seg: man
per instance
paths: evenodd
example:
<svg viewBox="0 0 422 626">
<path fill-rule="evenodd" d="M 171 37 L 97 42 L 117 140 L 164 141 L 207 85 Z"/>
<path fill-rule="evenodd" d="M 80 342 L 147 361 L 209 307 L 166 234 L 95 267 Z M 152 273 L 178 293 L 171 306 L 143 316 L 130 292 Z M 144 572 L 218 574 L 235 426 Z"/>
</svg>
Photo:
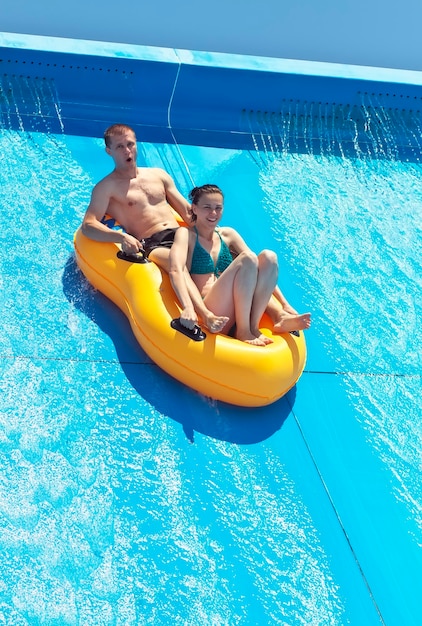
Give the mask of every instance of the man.
<svg viewBox="0 0 422 626">
<path fill-rule="evenodd" d="M 163 170 L 159 168 L 137 167 L 137 146 L 135 133 L 130 127 L 122 124 L 115 124 L 107 129 L 104 135 L 107 153 L 112 157 L 116 168 L 94 187 L 89 205 L 82 224 L 82 231 L 86 236 L 99 241 L 111 241 L 120 243 L 124 252 L 134 254 L 143 249 L 142 239 L 146 240 L 146 251 L 148 257 L 151 253 L 151 259 L 167 270 L 168 266 L 169 249 L 178 223 L 171 209 L 175 209 L 185 222 L 190 219 L 189 212 L 190 206 L 177 189 L 171 177 Z M 120 222 L 127 232 L 113 231 L 100 222 L 106 213 Z M 154 239 L 159 232 L 169 231 L 162 247 L 153 245 Z"/>
<path fill-rule="evenodd" d="M 148 258 L 168 272 L 170 250 L 176 230 L 179 226 L 172 209 L 176 211 L 186 223 L 190 222 L 190 205 L 177 189 L 173 180 L 165 171 L 159 168 L 137 167 L 137 140 L 132 128 L 123 124 L 115 124 L 106 129 L 104 136 L 107 154 L 111 156 L 115 165 L 114 170 L 99 182 L 93 189 L 90 202 L 82 223 L 82 232 L 86 237 L 103 242 L 115 242 L 121 244 L 122 251 L 129 254 L 135 254 L 142 250 Z M 206 327 L 212 332 L 219 332 L 226 322 L 228 318 L 216 316 L 206 308 L 196 287 L 189 275 L 188 279 L 189 291 L 196 310 Z M 100 221 L 106 213 L 114 218 L 122 225 L 126 232 L 112 230 Z M 193 310 L 189 319 L 183 318 L 182 324 L 192 329 L 196 321 L 196 316 Z"/>
</svg>

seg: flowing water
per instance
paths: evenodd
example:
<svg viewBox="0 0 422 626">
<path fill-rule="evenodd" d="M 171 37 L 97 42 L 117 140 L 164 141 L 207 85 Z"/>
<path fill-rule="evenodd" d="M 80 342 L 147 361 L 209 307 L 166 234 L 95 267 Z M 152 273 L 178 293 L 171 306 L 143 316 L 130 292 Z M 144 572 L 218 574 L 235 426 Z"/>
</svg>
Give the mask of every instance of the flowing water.
<svg viewBox="0 0 422 626">
<path fill-rule="evenodd" d="M 380 623 L 355 553 L 350 551 L 327 496 L 327 488 L 314 466 L 316 455 L 298 416 L 289 415 L 294 399 L 251 414 L 201 398 L 161 373 L 135 344 L 123 316 L 89 287 L 74 265 L 71 239 L 84 213 L 92 186 L 111 167 L 99 139 L 51 134 L 48 118 L 61 112 L 50 84 L 34 94 L 26 85 L 2 84 L 0 171 L 2 226 L 1 288 L 0 541 L 0 615 L 4 624 L 134 624 L 305 624 L 327 624 Z M 419 548 L 422 543 L 420 361 L 422 186 L 416 134 L 408 120 L 377 110 L 385 134 L 367 113 L 364 142 L 352 131 L 342 147 L 344 132 L 320 113 L 309 114 L 304 128 L 288 116 L 254 130 L 256 152 L 153 144 L 140 145 L 140 164 L 161 166 L 170 171 L 186 195 L 192 182 L 217 182 L 227 195 L 224 222 L 238 228 L 253 248 L 271 245 L 279 254 L 281 284 L 297 306 L 312 311 L 315 325 L 308 335 L 309 359 L 304 377 L 318 388 L 320 374 L 334 375 L 371 450 L 384 467 L 384 478 L 401 512 L 404 531 Z M 399 160 L 400 147 L 394 143 L 395 127 L 409 139 L 412 159 Z M 16 89 L 24 90 L 30 104 L 22 111 L 13 103 Z M 19 120 L 18 130 L 12 128 L 12 116 Z M 28 123 L 34 109 L 37 122 Z"/>
</svg>

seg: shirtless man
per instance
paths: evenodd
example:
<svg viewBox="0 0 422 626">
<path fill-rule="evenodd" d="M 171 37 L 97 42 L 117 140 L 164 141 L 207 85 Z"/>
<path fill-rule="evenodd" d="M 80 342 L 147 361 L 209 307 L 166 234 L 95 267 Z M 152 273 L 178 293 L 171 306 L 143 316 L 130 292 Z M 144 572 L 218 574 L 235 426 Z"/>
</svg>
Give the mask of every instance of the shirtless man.
<svg viewBox="0 0 422 626">
<path fill-rule="evenodd" d="M 170 249 L 177 229 L 179 225 L 173 213 L 172 208 L 179 214 L 186 223 L 190 223 L 190 205 L 178 191 L 172 178 L 163 170 L 159 168 L 137 167 L 137 141 L 133 129 L 124 124 L 114 124 L 106 130 L 104 136 L 107 152 L 113 159 L 115 166 L 114 170 L 99 182 L 93 189 L 90 202 L 82 223 L 82 231 L 85 236 L 100 242 L 115 242 L 120 244 L 123 252 L 131 255 L 144 250 L 147 257 L 168 272 Z M 206 327 L 213 333 L 219 332 L 226 322 L 228 318 L 215 315 L 206 308 L 197 288 L 189 276 L 188 281 L 189 291 L 196 310 Z M 100 221 L 106 213 L 114 218 L 122 225 L 126 232 L 112 230 Z M 184 324 L 191 329 L 194 324 L 193 320 L 184 320 Z"/>
</svg>

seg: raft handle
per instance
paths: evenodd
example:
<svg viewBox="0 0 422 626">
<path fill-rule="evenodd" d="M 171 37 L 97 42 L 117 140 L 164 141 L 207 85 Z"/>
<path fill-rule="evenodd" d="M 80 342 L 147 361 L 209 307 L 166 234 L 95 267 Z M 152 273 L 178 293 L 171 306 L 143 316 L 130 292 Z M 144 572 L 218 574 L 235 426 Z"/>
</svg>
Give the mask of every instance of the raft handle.
<svg viewBox="0 0 422 626">
<path fill-rule="evenodd" d="M 193 329 L 189 329 L 181 324 L 180 318 L 174 318 L 170 324 L 172 328 L 178 331 L 195 341 L 202 341 L 206 339 L 206 335 L 198 325 L 195 325 Z"/>
<path fill-rule="evenodd" d="M 117 256 L 119 259 L 134 263 L 139 263 L 143 264 L 151 262 L 145 257 L 144 252 L 140 251 L 135 254 L 126 253 L 121 250 L 117 252 Z"/>
</svg>

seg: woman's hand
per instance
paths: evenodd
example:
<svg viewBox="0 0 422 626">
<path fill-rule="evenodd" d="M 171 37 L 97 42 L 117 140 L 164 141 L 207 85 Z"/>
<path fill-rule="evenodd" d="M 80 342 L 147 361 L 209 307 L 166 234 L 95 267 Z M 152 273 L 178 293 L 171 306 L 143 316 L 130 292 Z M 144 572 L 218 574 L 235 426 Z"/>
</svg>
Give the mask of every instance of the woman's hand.
<svg viewBox="0 0 422 626">
<path fill-rule="evenodd" d="M 180 323 L 184 326 L 190 330 L 192 330 L 197 323 L 198 323 L 198 319 L 193 306 L 187 306 L 181 311 L 180 318 Z"/>
</svg>

